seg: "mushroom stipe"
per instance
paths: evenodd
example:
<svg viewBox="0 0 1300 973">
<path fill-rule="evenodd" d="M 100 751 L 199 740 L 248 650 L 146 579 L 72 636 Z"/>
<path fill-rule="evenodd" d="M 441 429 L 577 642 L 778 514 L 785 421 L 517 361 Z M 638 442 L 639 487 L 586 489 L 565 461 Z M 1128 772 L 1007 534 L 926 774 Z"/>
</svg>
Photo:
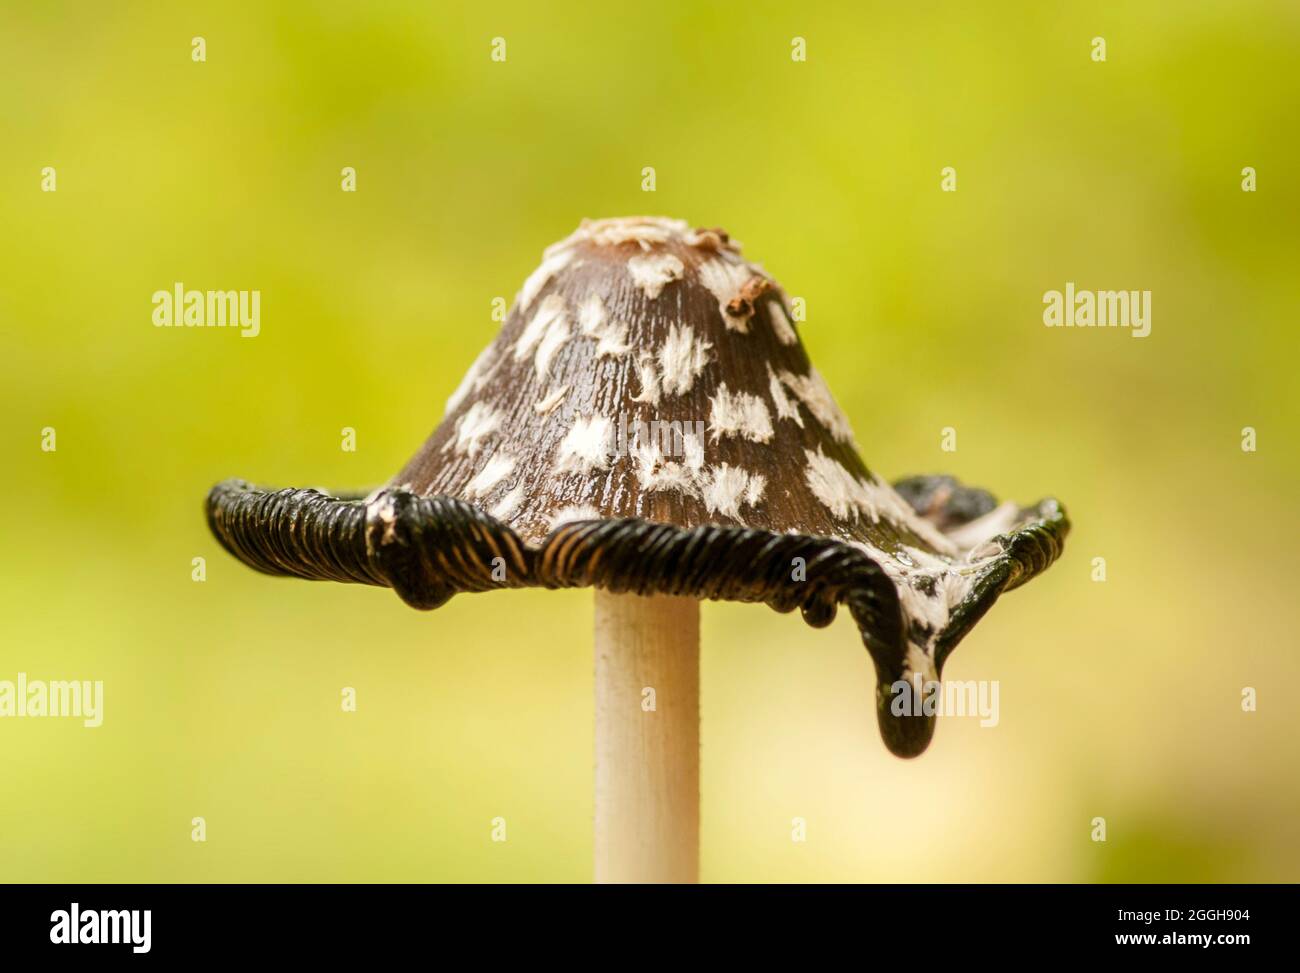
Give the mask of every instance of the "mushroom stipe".
<svg viewBox="0 0 1300 973">
<path fill-rule="evenodd" d="M 456 593 L 520 587 L 594 587 L 617 593 L 765 603 L 780 612 L 799 608 L 810 625 L 827 626 L 842 603 L 851 613 L 876 669 L 876 715 L 890 751 L 911 757 L 925 750 L 935 730 L 933 714 L 894 715 L 890 687 L 917 679 L 936 680 L 953 648 L 1001 595 L 1046 569 L 1059 555 L 1069 527 L 1062 505 L 1050 498 L 1025 508 L 943 477 L 916 477 L 890 485 L 862 461 L 849 424 L 801 345 L 793 306 L 779 285 L 724 232 L 660 218 L 585 221 L 571 236 L 547 249 L 540 267 L 525 281 L 499 334 L 471 367 L 430 437 L 385 487 L 366 496 L 330 496 L 312 489 L 263 491 L 237 479 L 218 484 L 208 496 L 208 523 L 224 547 L 245 564 L 271 574 L 388 586 L 414 608 L 435 609 Z"/>
</svg>

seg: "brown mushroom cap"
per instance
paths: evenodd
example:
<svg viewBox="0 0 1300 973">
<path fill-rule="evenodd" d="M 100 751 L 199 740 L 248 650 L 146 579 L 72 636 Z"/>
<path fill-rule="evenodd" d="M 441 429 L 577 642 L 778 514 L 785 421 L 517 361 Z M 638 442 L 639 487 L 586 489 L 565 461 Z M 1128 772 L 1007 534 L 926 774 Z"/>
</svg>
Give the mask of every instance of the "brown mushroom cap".
<svg viewBox="0 0 1300 973">
<path fill-rule="evenodd" d="M 545 252 L 542 264 L 525 282 L 499 335 L 475 362 L 449 400 L 443 421 L 386 488 L 361 501 L 329 498 L 313 491 L 259 492 L 238 481 L 215 487 L 208 503 L 213 530 L 230 551 L 260 570 L 391 585 L 410 603 L 429 608 L 458 591 L 524 585 L 582 585 L 766 602 L 783 611 L 798 606 L 813 624 L 829 623 L 837 603 L 848 603 L 877 667 L 880 722 L 891 749 L 906 756 L 925 748 L 934 720 L 888 713 L 896 681 L 935 680 L 948 652 L 1000 593 L 1046 567 L 1057 555 L 1069 524 L 1054 500 L 1024 510 L 940 477 L 909 481 L 900 493 L 866 467 L 857 450 L 849 424 L 804 352 L 785 292 L 721 230 L 693 230 L 684 222 L 655 218 L 590 221 Z"/>
<path fill-rule="evenodd" d="M 561 520 L 632 517 L 684 527 L 721 524 L 864 541 L 891 553 L 957 554 L 957 548 L 869 471 L 856 452 L 850 427 L 798 340 L 784 292 L 721 231 L 693 231 L 683 222 L 646 218 L 590 222 L 546 251 L 542 266 L 526 281 L 503 328 L 451 398 L 443 422 L 392 482 L 422 496 L 453 495 L 477 504 L 535 544 Z"/>
</svg>

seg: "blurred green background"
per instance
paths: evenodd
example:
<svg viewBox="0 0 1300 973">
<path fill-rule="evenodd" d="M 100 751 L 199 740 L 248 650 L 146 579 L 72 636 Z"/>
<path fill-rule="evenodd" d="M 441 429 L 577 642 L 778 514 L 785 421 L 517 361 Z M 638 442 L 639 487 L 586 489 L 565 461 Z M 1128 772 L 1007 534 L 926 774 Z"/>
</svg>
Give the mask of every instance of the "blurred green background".
<svg viewBox="0 0 1300 973">
<path fill-rule="evenodd" d="M 1296 652 L 1297 193 L 1300 9 L 1295 3 L 710 4 L 671 0 L 652 5 L 6 2 L 0 10 L 0 432 L 3 438 L 0 677 L 103 679 L 105 721 L 0 719 L 0 879 L 12 881 L 588 881 L 592 865 L 591 592 L 515 592 L 460 597 L 432 615 L 408 610 L 387 590 L 265 578 L 226 557 L 207 533 L 201 505 L 209 485 L 232 474 L 275 485 L 372 487 L 397 469 L 440 418 L 444 400 L 494 330 L 490 299 L 512 296 L 545 247 L 587 217 L 653 212 L 726 228 L 809 309 L 802 338 L 851 419 L 866 459 L 885 476 L 943 470 L 1023 502 L 1058 495 L 1076 522 L 1063 561 L 1001 602 L 953 656 L 946 677 L 1001 680 L 1001 725 L 944 719 L 928 754 L 906 763 L 883 750 L 872 713 L 872 668 L 846 613 L 826 632 L 756 606 L 706 604 L 703 614 L 703 879 L 707 881 L 1296 880 L 1300 875 L 1300 664 Z M 262 291 L 262 335 L 152 327 L 150 295 L 174 284 Z M 1043 328 L 1042 294 L 1065 285 L 1152 290 L 1153 333 Z M 957 168 L 958 192 L 939 192 L 941 167 Z M 340 192 L 341 167 L 356 166 L 358 192 Z M 359 712 L 341 712 L 341 687 L 357 688 Z M 1258 193 L 1241 191 L 1242 167 L 1258 169 Z M 958 430 L 958 452 L 940 451 L 942 427 Z M 57 193 L 40 191 L 43 166 L 57 168 Z M 207 843 L 190 841 L 192 817 L 207 819 Z M 657 192 L 641 191 L 641 167 L 657 168 Z M 340 450 L 341 427 L 357 429 L 357 452 Z M 791 818 L 807 819 L 808 841 L 791 842 Z M 207 557 L 207 581 L 191 581 L 191 558 Z M 793 36 L 807 38 L 807 62 L 790 60 Z M 489 840 L 495 816 L 507 819 L 509 841 Z M 191 37 L 206 38 L 207 62 L 191 61 Z M 1092 37 L 1106 38 L 1107 62 L 1090 60 Z M 1246 425 L 1258 429 L 1258 452 L 1239 447 Z M 1258 712 L 1241 711 L 1245 686 L 1258 689 Z M 57 453 L 39 449 L 45 426 L 57 429 Z M 1106 558 L 1108 581 L 1091 581 L 1093 557 Z M 1096 816 L 1107 819 L 1107 842 L 1090 840 Z"/>
</svg>

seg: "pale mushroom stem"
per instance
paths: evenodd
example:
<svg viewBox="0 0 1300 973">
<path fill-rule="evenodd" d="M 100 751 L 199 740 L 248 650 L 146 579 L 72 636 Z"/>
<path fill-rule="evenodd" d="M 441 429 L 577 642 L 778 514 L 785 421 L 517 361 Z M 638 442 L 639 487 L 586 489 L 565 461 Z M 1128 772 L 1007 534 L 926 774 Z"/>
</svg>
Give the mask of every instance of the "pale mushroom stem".
<svg viewBox="0 0 1300 973">
<path fill-rule="evenodd" d="M 699 602 L 691 597 L 619 595 L 599 589 L 595 590 L 595 880 L 599 883 L 697 883 L 699 855 Z"/>
</svg>

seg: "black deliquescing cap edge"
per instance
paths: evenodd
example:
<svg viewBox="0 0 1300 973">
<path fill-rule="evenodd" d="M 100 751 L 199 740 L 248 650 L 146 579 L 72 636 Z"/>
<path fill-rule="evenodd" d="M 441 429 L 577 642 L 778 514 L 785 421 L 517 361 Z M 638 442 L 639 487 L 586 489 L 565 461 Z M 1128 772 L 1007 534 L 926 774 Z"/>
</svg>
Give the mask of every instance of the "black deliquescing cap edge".
<svg viewBox="0 0 1300 973">
<path fill-rule="evenodd" d="M 369 497 L 330 496 L 314 489 L 261 490 L 240 479 L 216 484 L 207 497 L 207 517 L 213 534 L 227 551 L 247 565 L 266 574 L 392 587 L 407 605 L 426 610 L 441 606 L 457 593 L 521 587 L 598 587 L 621 593 L 682 595 L 703 599 L 763 603 L 782 613 L 798 609 L 814 628 L 831 624 L 841 603 L 848 607 L 876 669 L 878 721 L 885 744 L 899 757 L 923 753 L 934 734 L 934 716 L 896 716 L 890 710 L 890 687 L 905 675 L 907 635 L 895 585 L 872 558 L 854 546 L 833 538 L 721 526 L 681 527 L 635 519 L 584 520 L 559 525 L 536 546 L 527 545 L 513 530 L 473 505 L 451 497 L 422 498 L 402 489 L 383 490 Z M 1042 572 L 1060 555 L 1070 524 L 1060 503 L 1049 499 L 1022 511 L 1022 525 L 996 538 L 1002 553 L 989 561 L 933 642 L 936 673 L 959 642 L 1001 595 Z M 961 487 L 946 477 L 901 480 L 897 488 L 925 516 L 943 515 L 951 523 L 962 523 L 989 506 L 986 493 Z M 937 512 L 933 497 L 916 484 L 943 479 L 950 488 Z M 802 580 L 793 579 L 795 558 L 803 558 Z"/>
</svg>

